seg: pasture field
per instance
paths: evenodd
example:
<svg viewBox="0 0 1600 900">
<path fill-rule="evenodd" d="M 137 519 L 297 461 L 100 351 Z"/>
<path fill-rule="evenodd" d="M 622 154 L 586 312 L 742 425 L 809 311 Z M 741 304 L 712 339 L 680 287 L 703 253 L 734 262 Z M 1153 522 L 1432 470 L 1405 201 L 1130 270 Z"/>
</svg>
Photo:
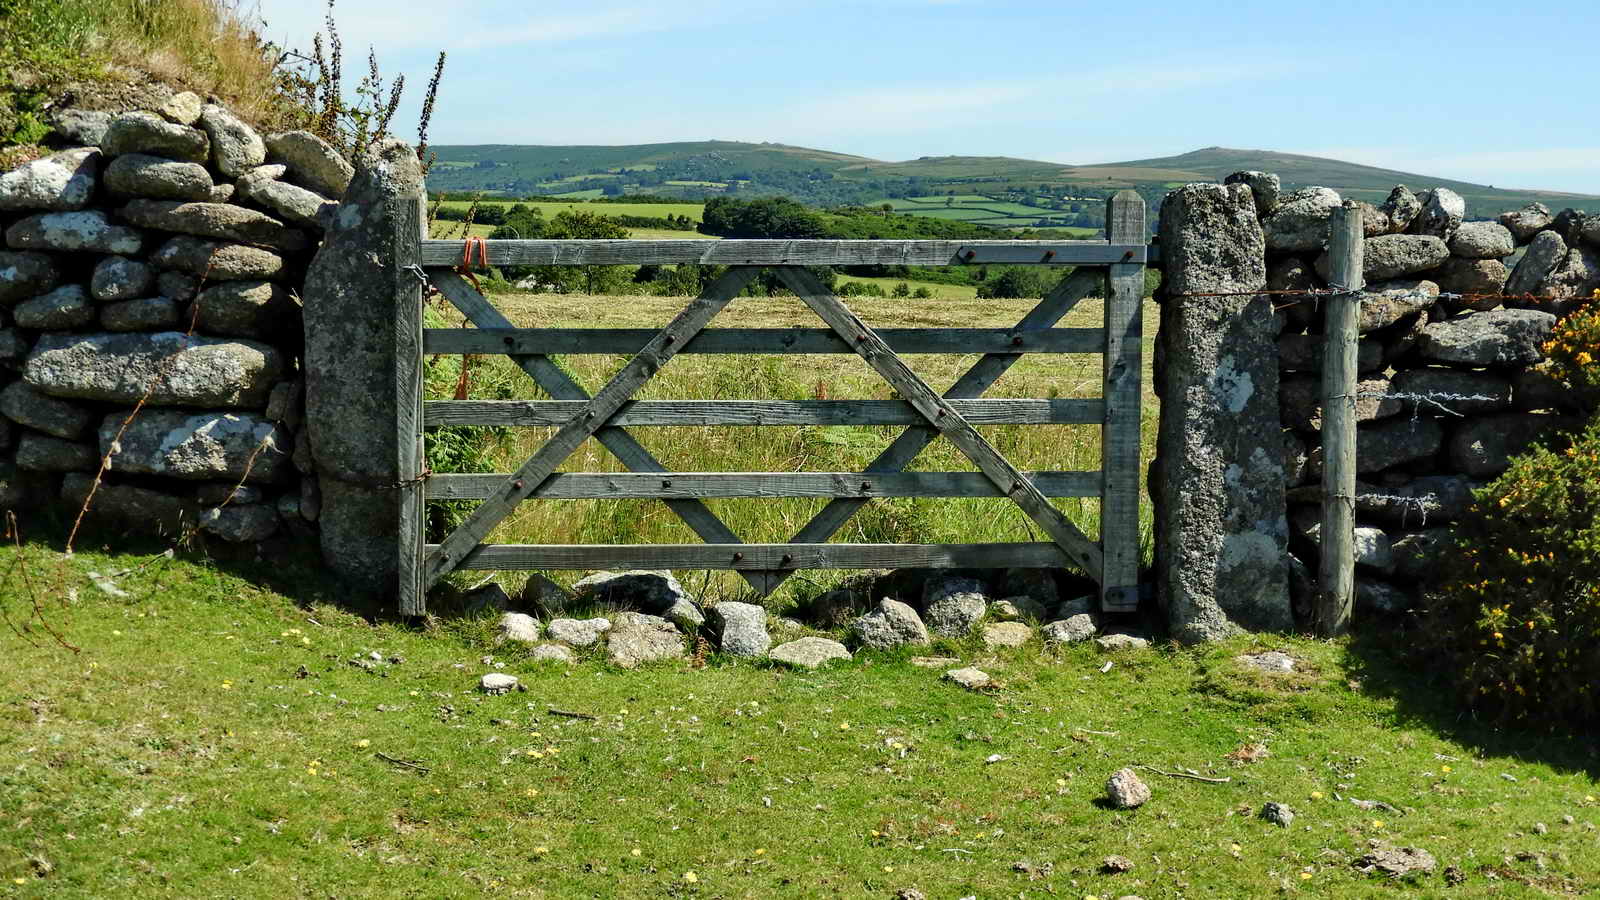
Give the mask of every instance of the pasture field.
<svg viewBox="0 0 1600 900">
<path fill-rule="evenodd" d="M 859 471 L 902 430 L 889 426 L 630 428 L 668 468 L 677 471 Z M 889 399 L 889 386 L 855 355 L 785 356 L 691 355 L 678 356 L 637 395 L 639 399 Z M 862 542 L 938 543 L 1037 540 L 1036 525 L 1005 499 L 908 499 L 874 500 L 841 533 L 841 539 Z M 645 500 L 527 502 L 490 539 L 500 543 L 678 543 L 699 541 L 664 505 Z M 494 303 L 520 327 L 660 327 L 682 309 L 688 297 L 498 294 Z M 946 289 L 943 299 L 848 298 L 849 306 L 874 327 L 1011 326 L 1038 300 L 977 300 L 969 288 L 929 284 L 931 290 Z M 979 429 L 1018 467 L 1024 470 L 1095 470 L 1100 459 L 1098 426 L 984 426 Z M 1000 398 L 1099 397 L 1102 361 L 1098 355 L 1026 355 L 985 396 Z M 826 501 L 815 499 L 710 500 L 709 505 L 748 541 L 787 541 Z M 740 297 L 712 321 L 712 327 L 822 327 L 814 315 L 793 297 Z M 474 399 L 538 398 L 530 381 L 501 356 L 476 361 L 471 388 Z M 490 454 L 477 460 L 486 471 L 511 471 L 544 442 L 550 430 L 518 428 L 494 437 Z M 941 391 L 979 358 L 975 355 L 910 356 L 909 365 Z M 622 364 L 615 357 L 561 356 L 560 363 L 592 392 Z M 912 468 L 930 471 L 976 471 L 948 441 L 930 444 Z M 1153 457 L 1157 408 L 1149 379 L 1153 335 L 1146 338 L 1142 464 Z M 620 471 L 619 464 L 592 439 L 568 460 L 565 471 Z M 1066 498 L 1055 501 L 1064 514 L 1092 536 L 1098 533 L 1098 500 Z M 448 397 L 457 385 L 458 357 L 440 358 L 429 381 L 431 396 Z M 1100 327 L 1101 301 L 1086 298 L 1062 323 L 1064 327 Z M 744 583 L 731 573 L 714 573 L 705 587 L 719 597 L 736 597 Z M 832 572 L 791 580 L 781 591 L 804 591 L 848 573 Z M 1147 502 L 1141 512 L 1142 541 L 1149 548 L 1151 512 Z M 1147 322 L 1157 321 L 1153 304 L 1145 312 Z M 887 291 L 900 279 L 883 279 Z"/>
<path fill-rule="evenodd" d="M 951 284 L 939 282 L 918 281 L 914 279 L 887 277 L 868 277 L 840 274 L 837 279 L 840 286 L 849 281 L 877 285 L 887 293 L 892 292 L 897 285 L 903 282 L 913 291 L 919 288 L 927 288 L 933 295 L 933 300 L 946 300 L 975 301 L 977 286 L 972 284 Z M 860 302 L 869 298 L 850 298 L 852 302 Z M 870 302 L 875 303 L 883 302 L 878 298 L 871 298 Z"/>
<path fill-rule="evenodd" d="M 1076 226 L 1033 226 L 1033 230 L 1049 235 L 1070 239 L 1104 239 L 1104 231 L 1100 229 Z"/>
<path fill-rule="evenodd" d="M 703 220 L 704 205 L 700 203 L 651 204 L 647 203 L 597 203 L 550 201 L 511 201 L 488 200 L 479 202 L 480 207 L 492 204 L 509 208 L 517 202 L 539 210 L 544 218 L 549 219 L 563 211 L 574 210 L 612 216 L 630 215 L 634 216 L 663 218 L 669 215 L 688 216 L 692 221 L 699 222 Z M 439 201 L 443 208 L 466 210 L 471 205 L 471 201 Z"/>
<path fill-rule="evenodd" d="M 1527 898 L 1593 896 L 1600 887 L 1596 764 L 1586 739 L 1499 733 L 1471 723 L 1375 637 L 1328 643 L 1281 635 L 1239 638 L 1215 646 L 1097 654 L 1091 644 L 987 651 L 975 637 L 918 650 L 980 666 L 998 682 L 982 694 L 962 689 L 895 653 L 865 651 L 814 673 L 712 653 L 625 671 L 584 649 L 576 666 L 533 661 L 527 645 L 494 642 L 493 612 L 472 618 L 441 604 L 434 625 L 416 630 L 350 598 L 282 547 L 261 559 L 195 546 L 167 559 L 158 545 L 110 554 L 88 539 L 69 557 L 56 539 L 67 523 L 24 524 L 24 542 L 0 544 L 1 600 L 19 629 L 36 601 L 69 650 L 42 629 L 0 630 L 0 898 L 66 900 L 112 897 L 891 897 L 913 889 L 931 897 L 1372 897 Z M 1433 872 L 1395 881 L 1356 866 L 1373 841 L 1425 849 L 1438 860 Z M 1115 811 L 1098 799 L 1112 770 L 1142 765 L 1214 781 L 1137 770 L 1154 794 L 1139 810 Z M 1239 663 L 1238 654 L 1283 649 L 1299 661 L 1295 674 L 1274 679 Z M 515 674 L 527 691 L 489 697 L 474 689 L 482 673 Z M 1297 816 L 1287 829 L 1257 817 L 1265 802 L 1285 803 Z M 1120 855 L 1132 869 L 1116 875 L 1102 861 Z"/>
<path fill-rule="evenodd" d="M 1042 219 L 1071 215 L 1065 211 L 1037 208 L 1014 202 L 995 200 L 976 195 L 932 195 L 920 197 L 899 198 L 877 202 L 891 204 L 896 213 L 959 221 L 1003 228 L 1040 228 L 1034 223 Z M 1046 226 L 1053 228 L 1067 229 L 1057 232 L 1063 236 L 1082 237 L 1104 236 L 1100 229 L 1072 226 Z"/>
</svg>

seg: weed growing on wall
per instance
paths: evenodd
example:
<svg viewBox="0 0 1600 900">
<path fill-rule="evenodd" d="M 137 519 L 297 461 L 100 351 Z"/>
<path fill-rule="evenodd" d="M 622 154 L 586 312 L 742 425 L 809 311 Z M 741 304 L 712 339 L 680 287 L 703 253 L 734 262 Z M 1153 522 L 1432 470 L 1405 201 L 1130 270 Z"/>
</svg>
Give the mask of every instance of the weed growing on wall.
<svg viewBox="0 0 1600 900">
<path fill-rule="evenodd" d="M 381 74 L 375 54 L 369 50 L 367 72 L 354 87 L 354 99 L 347 97 L 343 88 L 343 44 L 334 21 L 334 0 L 328 0 L 325 18 L 326 32 L 313 35 L 310 53 L 292 50 L 284 51 L 274 76 L 278 89 L 289 102 L 291 125 L 313 132 L 351 160 L 388 135 L 405 86 L 404 74 L 387 81 Z M 445 61 L 445 53 L 441 51 L 424 97 L 418 128 L 418 155 L 426 168 L 430 160 L 426 147 L 427 134 Z"/>
</svg>

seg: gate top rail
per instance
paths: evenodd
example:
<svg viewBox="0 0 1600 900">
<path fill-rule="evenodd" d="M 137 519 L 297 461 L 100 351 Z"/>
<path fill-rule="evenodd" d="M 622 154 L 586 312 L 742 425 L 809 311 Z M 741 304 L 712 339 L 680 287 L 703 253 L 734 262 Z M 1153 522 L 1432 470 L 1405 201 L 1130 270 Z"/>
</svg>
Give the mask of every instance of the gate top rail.
<svg viewBox="0 0 1600 900">
<path fill-rule="evenodd" d="M 674 240 L 512 240 L 484 240 L 489 265 L 597 265 L 688 264 L 759 266 L 794 265 L 890 265 L 937 266 L 982 264 L 1080 265 L 1145 264 L 1148 247 L 1143 243 L 1114 243 L 1106 241 L 803 240 L 692 239 Z M 463 243 L 459 240 L 422 240 L 421 264 L 428 267 L 455 266 L 463 261 Z"/>
</svg>

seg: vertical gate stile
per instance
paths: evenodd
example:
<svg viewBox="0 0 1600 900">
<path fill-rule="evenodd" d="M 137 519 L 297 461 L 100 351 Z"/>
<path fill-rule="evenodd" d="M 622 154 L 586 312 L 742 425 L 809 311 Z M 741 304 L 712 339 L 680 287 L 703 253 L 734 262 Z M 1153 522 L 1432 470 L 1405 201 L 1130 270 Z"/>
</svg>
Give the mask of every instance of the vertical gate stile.
<svg viewBox="0 0 1600 900">
<path fill-rule="evenodd" d="M 1138 531 L 1142 356 L 1142 300 L 1144 280 L 1143 262 L 1109 265 L 1106 278 L 1104 378 L 1105 420 L 1102 430 L 1102 457 L 1101 546 L 1105 554 L 1100 607 L 1107 612 L 1133 612 L 1138 606 L 1139 535 Z M 1135 190 L 1121 190 L 1107 201 L 1107 237 L 1112 244 L 1129 244 L 1145 242 L 1145 202 Z"/>
<path fill-rule="evenodd" d="M 398 514 L 397 587 L 399 612 L 402 617 L 419 617 L 426 614 L 425 592 L 421 573 L 425 532 L 423 408 L 422 312 L 421 241 L 426 238 L 425 197 L 399 203 L 399 224 L 393 262 L 396 295 L 395 336 L 396 407 L 398 411 L 395 438 L 396 458 L 396 485 Z"/>
</svg>

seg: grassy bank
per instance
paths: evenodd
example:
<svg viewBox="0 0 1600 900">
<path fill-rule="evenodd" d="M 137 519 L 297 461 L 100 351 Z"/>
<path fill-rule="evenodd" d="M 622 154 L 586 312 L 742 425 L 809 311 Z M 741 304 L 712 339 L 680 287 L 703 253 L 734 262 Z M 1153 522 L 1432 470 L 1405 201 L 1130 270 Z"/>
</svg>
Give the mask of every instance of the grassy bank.
<svg viewBox="0 0 1600 900">
<path fill-rule="evenodd" d="M 797 427 L 645 428 L 629 429 L 673 471 L 860 471 L 903 430 L 898 427 Z M 890 399 L 889 385 L 855 356 L 749 356 L 684 355 L 675 359 L 638 394 L 638 399 Z M 874 501 L 847 525 L 840 538 L 848 541 L 928 543 L 1039 540 L 1036 526 L 1008 500 L 997 499 L 903 499 Z M 501 543 L 695 543 L 700 540 L 660 502 L 641 500 L 527 502 L 490 537 Z M 689 298 L 632 296 L 621 298 L 544 294 L 495 296 L 494 301 L 519 327 L 660 327 L 684 307 Z M 966 295 L 918 301 L 862 297 L 849 299 L 851 308 L 874 327 L 981 327 L 1014 325 L 1038 300 L 979 300 Z M 1100 464 L 1099 429 L 1093 426 L 988 426 L 978 429 L 1022 470 L 1096 470 Z M 1000 398 L 1099 397 L 1102 359 L 1096 355 L 1028 355 L 985 396 Z M 827 501 L 816 499 L 708 501 L 737 534 L 752 542 L 786 542 Z M 711 323 L 713 327 L 822 327 L 816 317 L 795 298 L 739 298 Z M 530 380 L 501 356 L 474 362 L 473 398 L 542 398 Z M 487 462 L 492 471 L 511 471 L 548 439 L 550 429 L 517 429 L 500 439 Z M 971 355 L 910 356 L 910 365 L 936 389 L 943 390 L 980 357 Z M 597 356 L 563 356 L 561 365 L 593 392 L 622 365 L 619 359 Z M 976 471 L 954 446 L 941 439 L 927 448 L 912 468 L 923 471 Z M 570 458 L 563 471 L 623 471 L 612 456 L 591 439 Z M 1090 536 L 1098 534 L 1098 501 L 1062 498 L 1056 506 Z M 1151 338 L 1147 338 L 1142 464 L 1153 456 L 1157 407 L 1149 383 Z M 1088 298 L 1061 323 L 1068 327 L 1098 327 L 1103 315 L 1099 300 Z M 791 581 L 784 591 L 816 592 L 844 573 L 819 573 Z M 445 399 L 455 391 L 454 361 L 448 361 L 430 384 L 434 398 Z M 744 583 L 728 573 L 711 578 L 714 591 L 736 593 Z M 1147 546 L 1151 512 L 1147 502 L 1140 517 Z"/>
<path fill-rule="evenodd" d="M 713 656 L 623 672 L 589 656 L 571 671 L 489 643 L 487 621 L 454 621 L 432 632 L 413 632 L 336 605 L 341 594 L 287 560 L 229 563 L 82 552 L 69 560 L 47 541 L 0 548 L 1 598 L 18 623 L 35 596 L 74 654 L 42 634 L 0 630 L 0 811 L 0 897 L 134 896 L 889 897 L 913 887 L 932 897 L 1091 896 L 1574 897 L 1600 890 L 1595 757 L 1583 743 L 1476 731 L 1380 647 L 1269 637 L 1195 650 L 1160 649 L 1106 658 L 1085 647 L 989 652 L 949 641 L 934 649 L 980 665 L 1002 683 L 993 693 L 969 693 L 891 655 L 867 653 L 829 670 L 805 674 Z M 1228 781 L 1219 784 L 1142 772 L 1155 797 L 1138 811 L 1116 812 L 1095 803 L 1111 770 L 1136 763 Z M 1427 849 L 1439 862 L 1433 874 L 1393 883 L 1351 865 L 1375 839 Z M 1276 646 L 1301 659 L 1301 673 L 1278 681 L 1241 667 L 1237 653 Z M 472 688 L 499 663 L 529 690 L 490 698 Z M 1265 801 L 1288 803 L 1298 817 L 1283 829 L 1255 816 Z M 1133 862 L 1124 875 L 1102 871 L 1111 853 Z M 1389 803 L 1393 810 L 1361 810 L 1351 798 Z M 31 590 L 16 579 L 18 560 L 31 571 Z M 86 574 L 110 575 L 111 596 Z"/>
</svg>

